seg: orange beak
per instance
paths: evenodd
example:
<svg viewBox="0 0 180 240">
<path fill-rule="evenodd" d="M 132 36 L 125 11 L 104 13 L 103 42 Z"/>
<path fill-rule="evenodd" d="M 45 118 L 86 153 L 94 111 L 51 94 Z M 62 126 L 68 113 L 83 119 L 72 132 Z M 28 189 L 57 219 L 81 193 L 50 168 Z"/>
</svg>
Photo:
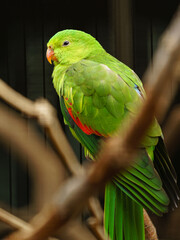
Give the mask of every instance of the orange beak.
<svg viewBox="0 0 180 240">
<path fill-rule="evenodd" d="M 57 58 L 55 57 L 53 49 L 50 47 L 49 46 L 46 53 L 46 57 L 49 63 L 52 64 L 52 61 L 57 61 Z"/>
</svg>

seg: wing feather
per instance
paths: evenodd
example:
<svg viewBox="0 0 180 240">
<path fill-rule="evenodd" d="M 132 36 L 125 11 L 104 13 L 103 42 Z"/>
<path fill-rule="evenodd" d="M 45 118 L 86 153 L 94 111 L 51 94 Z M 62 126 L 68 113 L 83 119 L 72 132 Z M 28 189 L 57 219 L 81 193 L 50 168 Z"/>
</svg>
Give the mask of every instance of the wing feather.
<svg viewBox="0 0 180 240">
<path fill-rule="evenodd" d="M 64 92 L 70 98 L 61 97 L 61 107 L 65 120 L 85 149 L 93 158 L 96 154 L 102 137 L 106 137 L 110 136 L 117 131 L 122 122 L 127 115 L 131 116 L 136 113 L 143 100 L 142 96 L 132 86 L 127 84 L 120 75 L 114 72 L 104 64 L 96 63 L 92 61 L 82 60 L 69 68 L 64 77 Z M 114 184 L 131 198 L 144 207 L 159 215 L 167 211 L 167 207 L 169 203 L 169 198 L 175 204 L 179 195 L 177 191 L 175 172 L 165 151 L 162 147 L 162 142 L 160 147 L 155 152 L 155 165 L 158 170 L 158 174 L 154 167 L 153 162 L 148 156 L 145 150 L 141 151 L 140 160 L 130 169 L 114 178 Z M 162 133 L 158 124 L 155 119 L 154 122 L 147 132 L 142 144 L 144 148 L 151 146 L 152 147 L 156 145 Z M 159 175 L 164 177 L 165 173 L 169 173 L 162 185 Z M 72 108 L 73 120 L 68 111 L 67 108 Z M 90 130 L 90 133 L 83 132 L 83 126 Z M 78 119 L 82 125 L 77 125 L 74 119 Z M 167 190 L 170 185 L 174 189 L 171 191 Z M 163 157 L 158 151 L 163 151 Z M 168 197 L 165 192 L 163 186 L 167 192 Z"/>
</svg>

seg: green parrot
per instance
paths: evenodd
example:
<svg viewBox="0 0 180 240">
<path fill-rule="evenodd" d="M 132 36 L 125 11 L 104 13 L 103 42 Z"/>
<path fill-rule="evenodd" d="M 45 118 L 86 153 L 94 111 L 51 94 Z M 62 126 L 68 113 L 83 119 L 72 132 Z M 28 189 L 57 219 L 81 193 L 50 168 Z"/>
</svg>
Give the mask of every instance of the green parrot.
<svg viewBox="0 0 180 240">
<path fill-rule="evenodd" d="M 121 127 L 125 127 L 122 123 L 130 124 L 130 120 L 138 111 L 145 98 L 145 94 L 142 83 L 133 70 L 106 52 L 105 50 L 95 38 L 85 32 L 77 30 L 64 30 L 55 34 L 48 42 L 46 55 L 49 62 L 54 62 L 53 79 L 53 83 L 60 100 L 60 106 L 64 118 L 64 122 L 68 125 L 73 135 L 83 146 L 86 157 L 94 159 L 103 140 L 116 134 Z M 169 208 L 173 208 L 177 207 L 180 197 L 180 193 L 177 184 L 177 177 L 164 145 L 161 129 L 155 118 L 147 132 L 139 148 L 139 153 L 134 165 L 125 171 L 115 176 L 112 181 L 107 184 L 105 190 L 105 199 L 104 208 L 105 216 L 104 223 L 106 232 L 112 240 L 145 240 L 143 213 L 143 208 L 147 209 L 159 216 L 167 212 Z"/>
</svg>

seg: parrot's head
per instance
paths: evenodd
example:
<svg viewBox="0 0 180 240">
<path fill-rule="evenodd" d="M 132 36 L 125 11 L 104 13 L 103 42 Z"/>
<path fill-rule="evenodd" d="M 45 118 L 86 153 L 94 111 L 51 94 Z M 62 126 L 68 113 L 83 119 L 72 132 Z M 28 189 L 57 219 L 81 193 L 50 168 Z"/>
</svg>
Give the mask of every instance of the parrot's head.
<svg viewBox="0 0 180 240">
<path fill-rule="evenodd" d="M 60 63 L 61 64 L 72 64 L 86 58 L 94 53 L 97 54 L 97 51 L 105 51 L 95 38 L 88 34 L 82 31 L 76 30 L 64 30 L 55 34 L 49 41 L 47 45 L 47 51 L 46 55 L 47 59 L 50 63 L 53 61 L 55 65 Z"/>
</svg>

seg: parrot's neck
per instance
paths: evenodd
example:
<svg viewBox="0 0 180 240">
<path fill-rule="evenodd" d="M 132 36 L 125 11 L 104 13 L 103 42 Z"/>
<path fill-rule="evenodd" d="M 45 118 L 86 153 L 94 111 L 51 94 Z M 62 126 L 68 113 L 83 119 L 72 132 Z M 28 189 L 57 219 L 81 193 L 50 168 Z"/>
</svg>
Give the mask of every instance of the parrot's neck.
<svg viewBox="0 0 180 240">
<path fill-rule="evenodd" d="M 65 65 L 57 64 L 59 65 L 55 65 L 52 76 L 53 78 L 53 84 L 56 91 L 59 96 L 60 96 L 63 91 L 64 75 L 66 71 L 69 67 L 71 65 Z"/>
<path fill-rule="evenodd" d="M 53 84 L 55 88 L 58 95 L 61 96 L 63 92 L 64 79 L 64 75 L 67 69 L 73 64 L 83 59 L 82 57 L 78 55 L 78 58 L 75 58 L 71 59 L 71 62 L 63 61 L 61 59 L 61 61 L 57 63 L 55 61 L 55 64 L 52 76 L 53 78 Z M 96 49 L 90 52 L 92 53 L 85 55 L 84 53 L 84 59 L 92 60 L 96 60 L 97 56 L 102 56 L 104 60 L 104 57 L 105 51 L 102 47 L 97 49 Z"/>
</svg>

